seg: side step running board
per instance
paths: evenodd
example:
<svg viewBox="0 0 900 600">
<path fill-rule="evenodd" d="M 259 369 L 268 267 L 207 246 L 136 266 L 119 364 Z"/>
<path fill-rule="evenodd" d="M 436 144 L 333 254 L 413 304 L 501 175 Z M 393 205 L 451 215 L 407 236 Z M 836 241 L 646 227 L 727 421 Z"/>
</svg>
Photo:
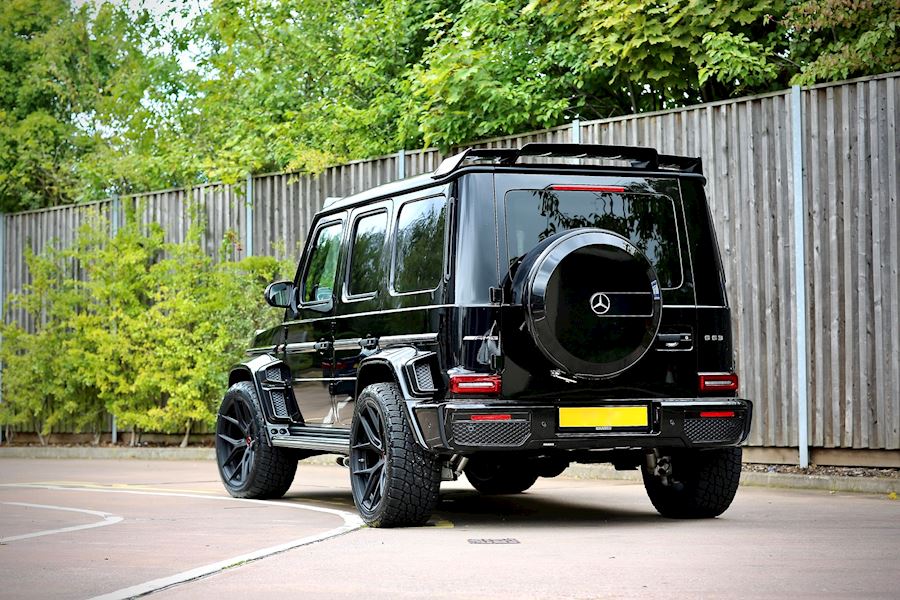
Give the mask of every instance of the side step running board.
<svg viewBox="0 0 900 600">
<path fill-rule="evenodd" d="M 321 451 L 349 455 L 350 437 L 349 429 L 337 428 L 291 426 L 287 435 L 272 435 L 272 442 L 273 446 Z"/>
</svg>

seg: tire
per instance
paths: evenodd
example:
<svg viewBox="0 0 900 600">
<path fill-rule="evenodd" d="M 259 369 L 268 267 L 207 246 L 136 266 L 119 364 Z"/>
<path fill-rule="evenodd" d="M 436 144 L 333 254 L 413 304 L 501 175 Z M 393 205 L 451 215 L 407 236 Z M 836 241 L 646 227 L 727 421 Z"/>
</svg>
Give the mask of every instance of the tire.
<svg viewBox="0 0 900 600">
<path fill-rule="evenodd" d="M 524 461 L 517 461 L 478 457 L 474 457 L 469 460 L 465 469 L 466 476 L 472 486 L 481 493 L 487 495 L 500 495 L 521 493 L 533 486 L 539 476 L 537 469 Z"/>
<path fill-rule="evenodd" d="M 292 484 L 298 464 L 297 456 L 289 450 L 270 446 L 265 439 L 265 421 L 255 388 L 251 382 L 243 381 L 235 384 L 227 391 L 220 406 L 216 426 L 216 456 L 219 473 L 225 488 L 231 496 L 238 498 L 269 499 L 282 497 Z"/>
<path fill-rule="evenodd" d="M 424 525 L 438 504 L 441 476 L 438 458 L 417 444 L 408 421 L 402 395 L 395 383 L 378 383 L 366 387 L 357 398 L 351 430 L 351 447 L 349 463 L 353 499 L 359 513 L 368 526 L 382 528 Z"/>
<path fill-rule="evenodd" d="M 683 450 L 671 452 L 672 471 L 669 485 L 663 485 L 662 479 L 649 471 L 646 465 L 641 468 L 645 488 L 652 504 L 661 515 L 668 518 L 711 518 L 719 516 L 731 505 L 739 485 L 742 451 L 740 447 L 706 450 Z"/>
</svg>

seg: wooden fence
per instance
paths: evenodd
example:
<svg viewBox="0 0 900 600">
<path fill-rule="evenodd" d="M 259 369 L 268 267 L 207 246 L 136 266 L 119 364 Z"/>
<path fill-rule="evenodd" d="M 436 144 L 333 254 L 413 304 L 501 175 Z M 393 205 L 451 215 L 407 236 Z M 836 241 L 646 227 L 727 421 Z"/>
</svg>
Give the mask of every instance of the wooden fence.
<svg viewBox="0 0 900 600">
<path fill-rule="evenodd" d="M 809 442 L 814 448 L 854 448 L 892 450 L 900 448 L 900 257 L 898 250 L 900 122 L 900 72 L 879 76 L 647 114 L 586 122 L 481 142 L 479 146 L 514 146 L 533 141 L 644 145 L 655 147 L 661 152 L 702 157 L 728 281 L 742 393 L 755 401 L 756 411 L 750 445 L 767 447 L 797 447 L 799 439 L 798 334 L 805 330 Z M 161 222 L 170 240 L 183 240 L 190 221 L 186 200 L 191 196 L 206 214 L 206 250 L 216 255 L 223 236 L 230 230 L 243 242 L 234 257 L 252 253 L 296 257 L 312 217 L 327 197 L 348 195 L 379 184 L 433 170 L 443 158 L 437 150 L 424 149 L 332 167 L 317 175 L 282 173 L 255 176 L 237 185 L 215 184 L 143 194 L 135 197 L 7 215 L 4 220 L 2 291 L 14 292 L 29 280 L 23 257 L 26 246 L 36 252 L 49 243 L 69 244 L 77 226 L 91 213 L 110 214 L 111 207 L 139 200 L 142 220 Z M 794 139 L 801 139 L 805 242 L 806 328 L 798 331 L 794 233 Z M 7 315 L 31 325 L 21 313 Z"/>
</svg>

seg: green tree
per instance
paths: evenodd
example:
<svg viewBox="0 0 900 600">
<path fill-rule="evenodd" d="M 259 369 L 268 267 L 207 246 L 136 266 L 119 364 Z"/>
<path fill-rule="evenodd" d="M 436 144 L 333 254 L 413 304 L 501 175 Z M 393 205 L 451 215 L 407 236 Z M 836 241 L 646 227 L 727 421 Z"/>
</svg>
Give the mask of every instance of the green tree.
<svg viewBox="0 0 900 600">
<path fill-rule="evenodd" d="M 785 32 L 792 40 L 791 56 L 800 69 L 791 82 L 804 85 L 896 70 L 900 69 L 900 5 L 896 0 L 802 0 L 791 4 L 784 21 Z"/>
<path fill-rule="evenodd" d="M 759 2 L 748 0 L 582 0 L 578 2 L 563 0 L 533 0 L 528 7 L 568 25 L 586 43 L 589 62 L 594 66 L 612 70 L 612 81 L 627 87 L 630 101 L 630 111 L 655 110 L 702 101 L 708 101 L 768 88 L 776 82 L 785 62 L 777 54 L 784 49 L 784 41 L 778 37 L 772 15 L 783 11 L 783 2 L 776 0 Z"/>
<path fill-rule="evenodd" d="M 0 4 L 0 209 L 5 212 L 53 205 L 178 183 L 184 178 L 183 155 L 159 137 L 171 95 L 179 93 L 180 73 L 177 60 L 169 54 L 155 19 L 146 10 L 132 10 L 121 4 L 102 3 L 94 10 L 90 2 L 74 9 L 67 0 L 9 0 Z"/>
</svg>

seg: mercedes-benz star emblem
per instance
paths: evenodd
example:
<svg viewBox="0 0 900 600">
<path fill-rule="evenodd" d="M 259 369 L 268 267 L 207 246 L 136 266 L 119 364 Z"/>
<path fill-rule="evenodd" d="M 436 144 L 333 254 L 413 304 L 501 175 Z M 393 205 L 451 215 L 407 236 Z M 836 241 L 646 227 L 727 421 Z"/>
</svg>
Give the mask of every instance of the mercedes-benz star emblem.
<svg viewBox="0 0 900 600">
<path fill-rule="evenodd" d="M 599 292 L 592 295 L 590 299 L 590 307 L 593 312 L 598 315 L 604 315 L 609 311 L 611 304 L 609 297 L 605 294 Z"/>
</svg>

